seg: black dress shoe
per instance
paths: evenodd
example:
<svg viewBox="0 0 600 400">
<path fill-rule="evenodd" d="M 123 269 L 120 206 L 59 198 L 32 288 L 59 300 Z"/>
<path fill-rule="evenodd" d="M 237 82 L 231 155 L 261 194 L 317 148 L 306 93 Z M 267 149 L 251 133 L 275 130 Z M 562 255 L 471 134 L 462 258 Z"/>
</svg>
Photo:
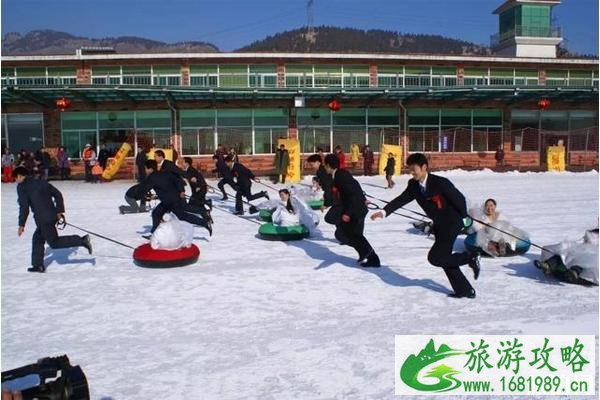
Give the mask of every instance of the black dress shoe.
<svg viewBox="0 0 600 400">
<path fill-rule="evenodd" d="M 227 201 L 228 199 L 228 197 L 226 196 L 224 196 L 220 199 L 223 201 Z"/>
<path fill-rule="evenodd" d="M 91 242 L 90 237 L 89 235 L 85 235 L 84 237 L 83 235 L 83 247 L 85 247 L 90 255 L 92 254 L 92 246 Z"/>
<path fill-rule="evenodd" d="M 262 192 L 263 196 L 264 197 L 268 200 L 270 200 L 270 198 L 267 192 L 265 191 Z"/>
<path fill-rule="evenodd" d="M 476 293 L 474 289 L 471 289 L 471 291 L 467 293 L 463 294 L 450 293 L 446 296 L 453 298 L 465 298 L 473 299 L 476 297 Z"/>
<path fill-rule="evenodd" d="M 360 264 L 362 267 L 367 268 L 379 268 L 380 266 L 380 260 L 378 256 L 375 252 L 371 252 L 371 253 L 364 262 Z"/>
<path fill-rule="evenodd" d="M 254 214 L 260 211 L 257 209 L 259 208 L 255 207 L 257 206 L 251 205 L 249 209 L 250 214 Z"/>
<path fill-rule="evenodd" d="M 212 236 L 213 231 L 212 227 L 212 223 L 209 221 L 207 221 L 207 224 L 206 228 L 208 231 L 209 232 L 209 236 Z"/>
<path fill-rule="evenodd" d="M 474 278 L 476 280 L 477 280 L 480 274 L 480 259 L 481 257 L 479 252 L 475 252 L 472 256 L 472 257 L 468 264 L 471 269 L 473 270 Z"/>
<path fill-rule="evenodd" d="M 236 211 L 232 214 L 240 216 L 244 215 L 244 211 L 243 211 L 237 210 L 239 211 Z"/>
<path fill-rule="evenodd" d="M 40 266 L 36 267 L 31 267 L 27 269 L 28 272 L 32 272 L 45 273 L 46 270 L 44 266 Z"/>
</svg>

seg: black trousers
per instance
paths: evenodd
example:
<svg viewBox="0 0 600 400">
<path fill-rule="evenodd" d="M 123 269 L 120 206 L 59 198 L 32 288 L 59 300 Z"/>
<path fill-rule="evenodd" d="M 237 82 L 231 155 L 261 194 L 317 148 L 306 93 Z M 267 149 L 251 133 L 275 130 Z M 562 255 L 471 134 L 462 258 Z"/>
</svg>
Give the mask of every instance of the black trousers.
<svg viewBox="0 0 600 400">
<path fill-rule="evenodd" d="M 203 212 L 201 208 L 189 204 L 182 200 L 179 202 L 170 204 L 166 204 L 162 202 L 156 206 L 152 212 L 152 220 L 153 222 L 151 232 L 152 234 L 154 232 L 162 220 L 165 213 L 172 212 L 179 220 L 188 222 L 194 225 L 205 227 L 207 227 L 207 223 L 205 220 L 194 214 L 200 214 Z"/>
<path fill-rule="evenodd" d="M 92 167 L 89 162 L 85 162 L 84 168 L 85 174 L 85 181 L 87 182 L 91 182 L 92 180 L 92 174 L 91 169 L 92 171 Z"/>
<path fill-rule="evenodd" d="M 438 226 L 434 225 L 433 229 L 435 237 L 435 242 L 428 254 L 428 260 L 432 265 L 443 268 L 446 275 L 455 293 L 459 295 L 469 293 L 472 289 L 472 287 L 460 269 L 460 266 L 467 264 L 472 257 L 468 252 L 456 253 L 451 252 L 455 241 L 462 228 L 459 220 L 454 226 Z"/>
<path fill-rule="evenodd" d="M 284 171 L 283 173 L 279 174 L 277 174 L 275 179 L 275 183 L 278 183 L 281 178 L 281 183 L 285 184 L 286 176 L 287 172 Z"/>
<path fill-rule="evenodd" d="M 364 217 L 354 220 L 352 219 L 348 222 L 342 222 L 336 226 L 335 237 L 343 245 L 347 245 L 355 249 L 358 253 L 360 259 L 366 258 L 373 249 L 369 242 L 364 236 Z"/>
<path fill-rule="evenodd" d="M 146 177 L 145 167 L 143 166 L 137 165 L 138 174 L 137 179 L 137 181 L 141 183 Z"/>
<path fill-rule="evenodd" d="M 200 210 L 200 214 L 204 219 L 208 219 L 208 215 L 207 211 L 205 207 L 206 202 L 207 186 L 201 186 L 196 192 L 195 189 L 189 199 L 188 204 L 194 207 L 196 207 Z"/>
<path fill-rule="evenodd" d="M 237 190 L 235 182 L 229 177 L 223 177 L 218 183 L 217 185 L 220 190 L 221 191 L 224 198 L 228 197 L 225 191 L 225 186 L 226 184 L 230 186 L 233 190 Z"/>
<path fill-rule="evenodd" d="M 251 188 L 250 187 L 246 188 L 238 188 L 236 195 L 236 203 L 235 207 L 236 211 L 243 212 L 243 201 L 242 197 L 246 198 L 248 202 L 255 200 L 264 196 L 264 192 L 258 192 L 254 194 L 251 194 Z"/>
<path fill-rule="evenodd" d="M 32 238 L 32 267 L 43 267 L 44 255 L 45 249 L 44 244 L 47 243 L 53 249 L 76 247 L 83 246 L 84 242 L 82 237 L 75 235 L 63 236 L 59 236 L 54 222 L 49 222 L 37 226 Z"/>
</svg>

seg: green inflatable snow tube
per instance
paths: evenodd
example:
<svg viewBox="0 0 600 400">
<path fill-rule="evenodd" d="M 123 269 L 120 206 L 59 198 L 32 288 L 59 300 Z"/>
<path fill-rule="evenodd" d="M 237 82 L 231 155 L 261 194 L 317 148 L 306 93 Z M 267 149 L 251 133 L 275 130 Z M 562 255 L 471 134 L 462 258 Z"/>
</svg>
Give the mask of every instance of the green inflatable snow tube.
<svg viewBox="0 0 600 400">
<path fill-rule="evenodd" d="M 272 222 L 272 212 L 273 211 L 264 209 L 259 211 L 259 219 L 262 221 L 268 222 Z"/>
<path fill-rule="evenodd" d="M 286 226 L 278 226 L 271 223 L 267 223 L 260 226 L 258 232 L 261 238 L 265 240 L 280 241 L 285 241 L 300 240 L 309 237 L 309 231 L 306 227 L 302 225 Z"/>
<path fill-rule="evenodd" d="M 307 201 L 307 204 L 311 209 L 316 210 L 320 209 L 324 204 L 324 200 L 322 199 L 318 200 L 311 200 Z"/>
<path fill-rule="evenodd" d="M 467 236 L 464 241 L 465 248 L 470 252 L 479 251 L 483 257 L 490 257 L 487 253 L 481 250 L 476 244 L 476 233 L 472 233 Z M 525 253 L 530 249 L 531 243 L 527 241 L 518 240 L 516 245 L 516 249 L 514 250 L 507 251 L 505 257 L 509 257 L 517 255 L 521 255 Z"/>
</svg>

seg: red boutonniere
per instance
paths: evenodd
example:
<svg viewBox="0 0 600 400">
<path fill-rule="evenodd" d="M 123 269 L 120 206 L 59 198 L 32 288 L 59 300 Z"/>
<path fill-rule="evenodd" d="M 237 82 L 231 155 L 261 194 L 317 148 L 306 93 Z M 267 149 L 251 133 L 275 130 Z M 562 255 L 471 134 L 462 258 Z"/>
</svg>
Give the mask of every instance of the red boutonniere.
<svg viewBox="0 0 600 400">
<path fill-rule="evenodd" d="M 441 195 L 435 195 L 430 198 L 431 201 L 436 205 L 437 209 L 442 209 L 443 207 L 443 199 Z"/>
</svg>

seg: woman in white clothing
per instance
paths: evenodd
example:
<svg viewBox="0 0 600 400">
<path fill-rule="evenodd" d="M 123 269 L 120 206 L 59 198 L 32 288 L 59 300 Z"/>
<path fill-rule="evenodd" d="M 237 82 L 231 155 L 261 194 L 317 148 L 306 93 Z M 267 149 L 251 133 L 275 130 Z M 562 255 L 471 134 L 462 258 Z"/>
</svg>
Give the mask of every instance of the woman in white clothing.
<svg viewBox="0 0 600 400">
<path fill-rule="evenodd" d="M 515 236 L 528 240 L 527 233 L 511 225 L 505 216 L 497 210 L 497 204 L 496 200 L 490 198 L 485 201 L 482 209 L 475 209 L 470 211 L 470 215 L 490 225 L 488 226 L 482 224 L 474 221 L 469 233 L 477 232 L 476 241 L 477 246 L 487 253 L 495 257 L 500 256 L 505 256 L 508 251 L 515 251 L 518 240 L 513 236 L 502 233 L 497 229 L 510 233 Z"/>
<path fill-rule="evenodd" d="M 279 192 L 281 202 L 277 206 L 277 207 L 272 214 L 272 220 L 274 225 L 285 226 L 304 225 L 312 234 L 319 222 L 319 217 L 302 202 L 291 196 L 291 195 L 288 189 L 281 189 Z"/>
</svg>

